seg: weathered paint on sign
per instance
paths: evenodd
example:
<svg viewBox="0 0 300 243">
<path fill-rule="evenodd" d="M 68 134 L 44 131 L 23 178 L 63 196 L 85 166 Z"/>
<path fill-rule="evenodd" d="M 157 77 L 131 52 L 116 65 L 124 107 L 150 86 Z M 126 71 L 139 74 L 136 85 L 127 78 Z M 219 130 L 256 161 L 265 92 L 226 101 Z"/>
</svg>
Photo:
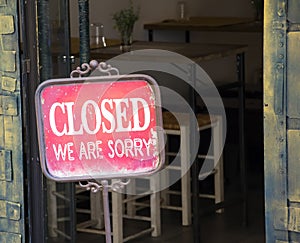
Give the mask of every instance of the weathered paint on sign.
<svg viewBox="0 0 300 243">
<path fill-rule="evenodd" d="M 49 177 L 55 180 L 77 180 L 99 178 L 106 178 L 127 177 L 150 173 L 155 171 L 161 166 L 160 143 L 157 128 L 161 123 L 161 117 L 157 109 L 160 102 L 158 95 L 146 79 L 138 79 L 122 81 L 100 81 L 92 82 L 87 81 L 82 83 L 68 80 L 67 84 L 60 81 L 49 81 L 41 85 L 37 91 L 37 103 L 40 142 L 43 171 Z"/>
</svg>

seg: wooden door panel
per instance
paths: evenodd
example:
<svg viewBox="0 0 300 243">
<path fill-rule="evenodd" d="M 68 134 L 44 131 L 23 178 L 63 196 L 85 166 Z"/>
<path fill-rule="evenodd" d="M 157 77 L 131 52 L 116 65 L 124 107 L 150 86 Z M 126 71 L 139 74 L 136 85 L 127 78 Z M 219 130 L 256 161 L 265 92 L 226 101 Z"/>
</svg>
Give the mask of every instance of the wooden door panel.
<svg viewBox="0 0 300 243">
<path fill-rule="evenodd" d="M 287 68 L 287 116 L 290 118 L 300 118 L 300 70 L 299 66 L 300 62 L 300 32 L 289 32 L 287 36 L 287 60 L 288 60 L 286 64 Z M 300 130 L 300 125 L 299 128 Z"/>
<path fill-rule="evenodd" d="M 287 138 L 288 148 L 289 161 L 288 174 L 288 182 L 289 188 L 288 193 L 288 197 L 291 202 L 299 202 L 300 204 L 300 178 L 299 174 L 300 170 L 300 130 L 290 130 L 289 129 Z"/>
<path fill-rule="evenodd" d="M 288 11 L 287 10 L 288 14 L 288 17 L 289 21 L 293 23 L 298 23 L 296 22 L 300 23 L 300 17 L 299 13 L 300 5 L 300 1 L 298 0 L 289 0 L 287 5 Z"/>
</svg>

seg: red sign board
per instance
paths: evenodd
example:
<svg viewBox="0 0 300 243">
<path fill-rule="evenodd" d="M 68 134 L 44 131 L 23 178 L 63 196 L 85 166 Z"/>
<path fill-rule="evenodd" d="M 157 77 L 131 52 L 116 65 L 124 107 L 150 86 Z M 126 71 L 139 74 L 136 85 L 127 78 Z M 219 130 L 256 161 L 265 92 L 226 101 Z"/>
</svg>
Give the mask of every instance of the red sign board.
<svg viewBox="0 0 300 243">
<path fill-rule="evenodd" d="M 163 162 L 162 137 L 158 128 L 162 125 L 161 117 L 160 98 L 157 86 L 154 80 L 147 76 L 129 75 L 118 80 L 106 77 L 72 79 L 50 80 L 42 83 L 38 88 L 36 94 L 37 118 L 39 133 L 39 142 L 42 161 L 41 162 L 43 171 L 49 178 L 59 181 L 70 181 L 92 179 L 131 177 L 150 174 L 158 170 Z"/>
</svg>

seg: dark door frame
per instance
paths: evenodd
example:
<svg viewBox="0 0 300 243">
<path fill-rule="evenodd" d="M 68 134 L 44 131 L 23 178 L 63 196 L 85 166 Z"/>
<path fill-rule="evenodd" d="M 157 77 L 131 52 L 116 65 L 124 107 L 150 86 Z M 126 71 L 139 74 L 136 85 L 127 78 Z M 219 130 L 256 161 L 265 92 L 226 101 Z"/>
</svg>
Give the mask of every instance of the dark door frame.
<svg viewBox="0 0 300 243">
<path fill-rule="evenodd" d="M 20 11 L 22 18 L 23 55 L 22 56 L 23 69 L 22 84 L 24 116 L 24 133 L 26 166 L 27 172 L 26 174 L 27 182 L 25 190 L 27 189 L 27 236 L 28 242 L 43 242 L 46 238 L 45 225 L 46 221 L 45 217 L 44 188 L 44 179 L 41 171 L 37 135 L 36 120 L 34 102 L 35 92 L 36 88 L 40 81 L 40 77 L 38 67 L 38 43 L 37 26 L 36 5 L 36 1 L 32 0 L 22 1 Z"/>
<path fill-rule="evenodd" d="M 27 181 L 25 188 L 27 199 L 27 233 L 26 237 L 28 242 L 37 243 L 44 242 L 48 239 L 47 220 L 47 180 L 44 176 L 41 170 L 37 131 L 35 104 L 35 92 L 39 84 L 43 81 L 52 77 L 51 65 L 53 57 L 49 45 L 50 32 L 49 15 L 49 0 L 26 0 L 28 1 L 20 0 L 20 12 L 22 20 L 23 53 L 22 56 L 22 88 L 24 117 L 23 118 L 25 149 L 26 170 L 25 174 Z M 70 228 L 72 243 L 75 239 L 75 219 L 73 214 L 75 210 L 73 202 L 70 211 L 70 217 L 72 222 Z M 69 50 L 65 50 L 65 71 L 69 76 L 70 70 L 70 55 Z M 63 45 L 69 47 L 69 23 L 65 23 L 64 28 L 64 34 L 68 37 L 64 39 Z M 65 10 L 69 12 L 69 1 L 65 0 Z"/>
</svg>

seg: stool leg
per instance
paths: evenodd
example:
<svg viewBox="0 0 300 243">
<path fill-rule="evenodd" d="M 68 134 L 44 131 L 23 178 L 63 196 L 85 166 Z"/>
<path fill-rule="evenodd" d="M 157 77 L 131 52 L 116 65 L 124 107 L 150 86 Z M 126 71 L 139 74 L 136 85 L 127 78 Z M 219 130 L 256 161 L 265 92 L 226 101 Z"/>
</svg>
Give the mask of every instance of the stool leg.
<svg viewBox="0 0 300 243">
<path fill-rule="evenodd" d="M 136 192 L 136 181 L 133 177 L 130 181 L 130 182 L 126 187 L 127 193 L 128 191 L 127 198 L 129 198 L 129 199 L 135 196 Z M 134 204 L 135 202 L 135 200 L 130 200 L 126 203 L 126 207 L 127 211 L 126 213 L 127 215 L 132 217 L 136 215 L 136 208 Z"/>
<path fill-rule="evenodd" d="M 166 206 L 170 204 L 170 197 L 168 192 L 169 190 L 170 189 L 166 186 L 169 185 L 169 170 L 167 169 L 165 169 L 160 179 L 161 181 L 162 188 L 167 188 L 163 190 L 161 192 L 162 205 Z M 165 157 L 165 164 L 166 166 L 169 165 L 169 157 L 167 154 Z M 169 152 L 169 150 L 168 139 L 165 146 L 165 150 Z"/>
<path fill-rule="evenodd" d="M 223 155 L 221 154 L 219 159 L 217 162 L 217 158 L 221 149 L 222 137 L 222 120 L 221 116 L 218 116 L 218 121 L 216 126 L 212 128 L 213 132 L 213 136 L 214 152 L 214 163 L 216 171 L 215 175 L 214 176 L 215 198 L 215 203 L 219 203 L 223 201 L 224 201 L 224 189 L 223 160 Z M 224 209 L 221 209 L 217 210 L 217 213 L 221 213 L 224 212 Z"/>
<path fill-rule="evenodd" d="M 58 237 L 58 235 L 56 231 L 54 230 L 58 228 L 57 213 L 57 199 L 55 195 L 52 193 L 56 191 L 56 182 L 52 180 L 47 180 L 47 188 L 48 196 L 47 194 L 48 213 L 48 222 L 49 236 L 52 237 Z"/>
<path fill-rule="evenodd" d="M 99 191 L 96 193 L 90 192 L 90 200 L 91 216 L 91 220 L 93 220 L 97 221 L 97 224 L 94 226 L 93 227 L 97 229 L 103 229 L 104 227 L 103 208 L 103 203 L 102 196 L 100 191 Z"/>
<path fill-rule="evenodd" d="M 180 142 L 181 164 L 182 171 L 181 174 L 181 188 L 182 210 L 182 225 L 187 226 L 191 224 L 191 195 L 190 174 L 190 170 L 188 169 L 190 161 L 190 150 L 189 131 L 188 126 L 181 126 Z"/>
<path fill-rule="evenodd" d="M 155 229 L 152 232 L 152 236 L 155 237 L 160 236 L 161 234 L 161 217 L 160 212 L 161 214 L 160 207 L 160 193 L 158 190 L 158 189 L 160 185 L 160 176 L 158 175 L 154 175 L 150 177 L 150 187 L 152 192 L 153 192 L 150 196 L 150 205 L 151 223 L 151 227 Z"/>
</svg>

